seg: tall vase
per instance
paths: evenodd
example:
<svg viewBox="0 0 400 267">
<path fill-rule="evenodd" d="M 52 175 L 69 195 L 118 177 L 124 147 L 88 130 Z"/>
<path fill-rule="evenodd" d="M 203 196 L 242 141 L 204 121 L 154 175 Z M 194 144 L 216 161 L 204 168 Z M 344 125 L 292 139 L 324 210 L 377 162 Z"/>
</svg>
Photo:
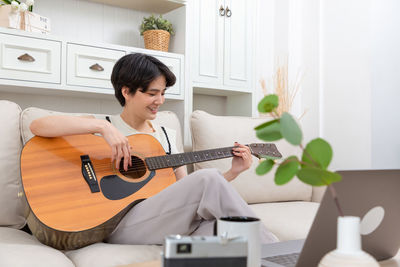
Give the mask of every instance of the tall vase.
<svg viewBox="0 0 400 267">
<path fill-rule="evenodd" d="M 337 249 L 330 252 L 323 257 L 318 266 L 322 267 L 379 267 L 378 262 L 369 254 L 363 251 L 361 247 L 360 224 L 360 217 L 344 216 L 346 217 L 338 217 L 337 242 Z"/>
</svg>

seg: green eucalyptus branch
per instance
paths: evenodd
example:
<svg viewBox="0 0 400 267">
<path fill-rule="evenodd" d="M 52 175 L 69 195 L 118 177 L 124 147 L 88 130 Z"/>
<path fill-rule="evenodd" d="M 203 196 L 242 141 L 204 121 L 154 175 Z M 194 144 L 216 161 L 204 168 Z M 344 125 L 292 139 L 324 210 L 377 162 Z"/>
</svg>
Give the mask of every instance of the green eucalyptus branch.
<svg viewBox="0 0 400 267">
<path fill-rule="evenodd" d="M 336 191 L 333 185 L 334 184 L 331 184 L 326 187 L 330 190 L 330 192 L 332 197 L 338 210 L 339 214 L 339 215 L 343 217 L 344 215 L 343 211 L 339 202 L 339 199 L 338 199 Z"/>
<path fill-rule="evenodd" d="M 266 174 L 272 169 L 274 165 L 278 165 L 275 174 L 274 180 L 277 185 L 282 185 L 287 183 L 292 180 L 295 176 L 304 183 L 313 186 L 327 186 L 334 200 L 340 216 L 344 216 L 336 192 L 332 184 L 341 180 L 341 176 L 338 173 L 329 171 L 327 169 L 331 161 L 333 154 L 332 148 L 328 142 L 321 138 L 312 139 L 305 147 L 302 144 L 303 135 L 301 129 L 290 113 L 284 112 L 280 117 L 277 111 L 279 103 L 279 99 L 277 95 L 272 94 L 264 97 L 258 104 L 258 110 L 262 113 L 268 113 L 274 119 L 255 127 L 257 137 L 262 140 L 267 141 L 275 141 L 284 139 L 291 144 L 299 147 L 302 152 L 301 160 L 293 155 L 288 157 L 279 163 L 271 159 L 262 160 L 256 170 L 257 174 L 262 175 Z"/>
</svg>

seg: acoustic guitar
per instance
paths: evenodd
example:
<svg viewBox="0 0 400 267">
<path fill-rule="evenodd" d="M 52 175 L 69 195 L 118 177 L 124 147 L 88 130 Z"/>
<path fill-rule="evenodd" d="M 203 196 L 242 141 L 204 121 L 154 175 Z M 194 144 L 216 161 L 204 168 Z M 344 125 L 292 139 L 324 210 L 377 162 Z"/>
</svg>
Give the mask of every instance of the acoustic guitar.
<svg viewBox="0 0 400 267">
<path fill-rule="evenodd" d="M 25 195 L 31 211 L 28 221 L 29 226 L 33 234 L 43 243 L 59 249 L 66 250 L 74 249 L 101 241 L 112 232 L 125 214 L 137 203 L 158 193 L 176 181 L 173 168 L 188 164 L 225 158 L 233 156 L 232 147 L 227 147 L 201 151 L 167 155 L 158 140 L 152 136 L 144 134 L 138 134 L 127 137 L 132 149 L 132 165 L 127 172 L 123 170 L 123 161 L 117 170 L 110 159 L 111 148 L 102 137 L 89 134 L 52 138 L 34 137 L 24 146 L 21 157 L 21 176 Z M 249 144 L 253 156 L 260 157 L 280 158 L 281 155 L 274 144 Z"/>
</svg>

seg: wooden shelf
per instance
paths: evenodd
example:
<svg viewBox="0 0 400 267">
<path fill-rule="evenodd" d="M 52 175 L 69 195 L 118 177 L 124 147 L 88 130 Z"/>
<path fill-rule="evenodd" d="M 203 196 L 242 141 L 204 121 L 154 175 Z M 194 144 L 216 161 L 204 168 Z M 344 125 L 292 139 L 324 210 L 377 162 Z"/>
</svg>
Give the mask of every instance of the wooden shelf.
<svg viewBox="0 0 400 267">
<path fill-rule="evenodd" d="M 169 12 L 185 5 L 186 0 L 88 0 L 88 1 L 100 3 L 115 6 L 132 9 L 151 13 L 162 14 Z"/>
</svg>

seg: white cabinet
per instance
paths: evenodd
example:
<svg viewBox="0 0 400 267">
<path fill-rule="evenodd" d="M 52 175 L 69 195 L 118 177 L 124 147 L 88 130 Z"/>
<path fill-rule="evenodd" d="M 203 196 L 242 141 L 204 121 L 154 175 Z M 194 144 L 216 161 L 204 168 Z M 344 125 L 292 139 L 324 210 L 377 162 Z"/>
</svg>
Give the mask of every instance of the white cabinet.
<svg viewBox="0 0 400 267">
<path fill-rule="evenodd" d="M 44 40 L 22 36 L 12 35 L 13 34 L 0 33 L 0 45 L 1 49 L 0 60 L 0 78 L 11 79 L 23 81 L 31 81 L 60 84 L 61 80 L 61 72 L 60 68 L 61 54 L 61 42 Z"/>
<path fill-rule="evenodd" d="M 133 49 L 126 52 L 129 53 L 146 53 L 146 52 L 156 58 L 166 65 L 174 74 L 176 78 L 176 82 L 175 82 L 174 86 L 167 88 L 165 95 L 168 100 L 169 99 L 184 100 L 184 56 L 179 54 L 159 52 L 160 51 L 149 50 L 145 51 L 144 49 Z"/>
<path fill-rule="evenodd" d="M 159 56 L 154 56 L 162 62 L 174 73 L 176 77 L 176 81 L 175 85 L 171 87 L 166 90 L 166 95 L 177 96 L 179 96 L 183 94 L 183 87 L 184 89 L 183 82 L 183 62 L 182 58 Z"/>
<path fill-rule="evenodd" d="M 109 89 L 113 89 L 110 79 L 113 67 L 118 59 L 125 55 L 125 51 L 101 48 L 77 44 L 67 43 L 67 84 L 70 85 L 84 86 L 105 88 Z"/>
<path fill-rule="evenodd" d="M 254 46 L 254 31 L 255 5 L 254 0 L 202 0 L 194 2 L 194 42 L 193 57 L 194 61 L 193 68 L 193 82 L 194 86 L 213 88 L 218 88 L 231 90 L 250 91 L 251 84 L 253 55 L 252 57 L 252 46 Z"/>
<path fill-rule="evenodd" d="M 140 52 L 154 56 L 167 65 L 176 76 L 176 84 L 167 90 L 166 99 L 184 100 L 184 56 L 180 54 L 170 53 L 116 45 L 85 42 L 78 42 L 50 36 L 46 36 L 9 29 L 0 29 L 0 91 L 25 93 L 28 86 L 30 93 L 47 93 L 67 95 L 77 95 L 93 93 L 103 95 L 113 95 L 114 91 L 110 80 L 113 67 L 120 58 L 128 53 Z"/>
</svg>

